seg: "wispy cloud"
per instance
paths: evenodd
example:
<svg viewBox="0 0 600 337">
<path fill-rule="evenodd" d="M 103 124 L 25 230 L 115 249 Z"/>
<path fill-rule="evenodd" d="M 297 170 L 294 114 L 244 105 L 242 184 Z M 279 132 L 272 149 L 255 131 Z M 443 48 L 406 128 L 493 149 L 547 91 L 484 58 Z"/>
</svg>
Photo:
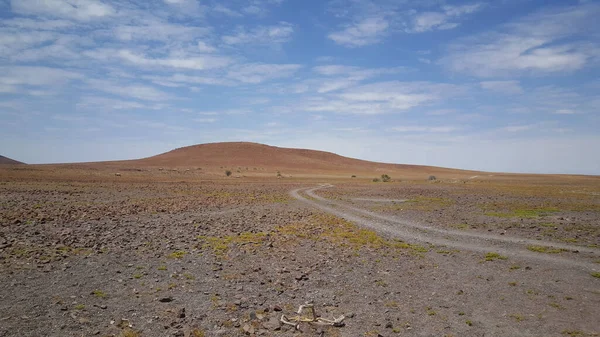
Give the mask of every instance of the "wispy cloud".
<svg viewBox="0 0 600 337">
<path fill-rule="evenodd" d="M 444 30 L 456 28 L 461 24 L 457 20 L 464 15 L 473 13 L 480 9 L 483 5 L 479 4 L 469 4 L 471 5 L 453 6 L 444 6 L 441 11 L 431 12 L 424 12 L 416 14 L 412 20 L 410 28 L 407 29 L 407 32 L 416 33 L 420 33 L 435 30 Z"/>
<path fill-rule="evenodd" d="M 359 22 L 349 25 L 341 31 L 337 31 L 329 34 L 328 38 L 334 41 L 335 43 L 349 47 L 360 47 L 381 42 L 387 31 L 389 24 L 385 18 L 379 17 L 364 18 Z"/>
<path fill-rule="evenodd" d="M 461 88 L 452 85 L 423 82 L 407 82 L 391 81 L 389 82 L 380 82 L 369 84 L 356 86 L 342 91 L 342 92 L 322 97 L 316 97 L 306 103 L 305 111 L 318 112 L 330 112 L 346 114 L 358 114 L 369 115 L 399 112 L 434 102 L 444 97 L 461 94 Z"/>
<path fill-rule="evenodd" d="M 121 83 L 95 79 L 89 79 L 87 82 L 90 87 L 108 93 L 120 96 L 133 98 L 148 101 L 166 101 L 172 99 L 171 95 L 155 88 L 147 85 L 133 83 L 131 84 L 121 84 Z"/>
<path fill-rule="evenodd" d="M 83 79 L 84 76 L 76 72 L 67 70 L 47 67 L 35 66 L 20 66 L 16 67 L 0 67 L 0 92 L 25 92 L 32 87 L 52 87 L 56 88 L 75 80 Z"/>
<path fill-rule="evenodd" d="M 72 19 L 83 21 L 93 20 L 115 15 L 116 11 L 113 7 L 103 2 L 95 0 L 72 0 L 68 1 L 60 0 L 47 0 L 43 1 L 33 0 L 11 0 L 11 6 L 13 11 L 20 14 L 35 15 Z"/>
<path fill-rule="evenodd" d="M 295 64 L 265 64 L 257 63 L 255 64 L 245 64 L 233 67 L 227 72 L 227 77 L 244 83 L 250 83 L 252 84 L 261 83 L 268 80 L 283 78 L 293 75 L 297 70 L 301 68 L 301 65 Z"/>
<path fill-rule="evenodd" d="M 284 22 L 280 22 L 276 25 L 268 26 L 259 26 L 251 29 L 247 29 L 244 27 L 238 27 L 233 34 L 223 36 L 222 41 L 228 45 L 242 45 L 246 44 L 259 45 L 267 45 L 284 43 L 290 40 L 294 31 L 294 27 L 290 23 Z"/>
<path fill-rule="evenodd" d="M 430 133 L 447 133 L 457 131 L 461 129 L 454 126 L 437 126 L 433 127 L 427 126 L 399 126 L 391 128 L 392 131 L 404 133 L 419 133 L 423 132 Z"/>
<path fill-rule="evenodd" d="M 481 87 L 484 89 L 496 92 L 507 94 L 520 94 L 524 92 L 520 85 L 518 81 L 485 81 L 480 83 Z"/>
<path fill-rule="evenodd" d="M 535 73 L 552 73 L 573 71 L 583 68 L 600 49 L 585 43 L 570 41 L 566 42 L 565 38 L 578 34 L 585 34 L 590 26 L 595 26 L 596 17 L 600 14 L 600 6 L 593 3 L 566 8 L 543 10 L 506 25 L 502 29 L 474 36 L 452 44 L 448 55 L 441 60 L 442 64 L 452 71 L 461 72 L 483 77 L 515 75 Z"/>
</svg>

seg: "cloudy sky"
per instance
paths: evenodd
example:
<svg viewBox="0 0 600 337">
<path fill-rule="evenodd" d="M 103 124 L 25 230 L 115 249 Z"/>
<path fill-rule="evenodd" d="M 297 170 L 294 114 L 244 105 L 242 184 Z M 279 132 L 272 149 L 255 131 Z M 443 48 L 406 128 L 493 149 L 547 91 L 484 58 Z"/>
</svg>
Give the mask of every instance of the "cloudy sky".
<svg viewBox="0 0 600 337">
<path fill-rule="evenodd" d="M 250 141 L 280 146 L 318 149 L 370 160 L 487 170 L 492 171 L 600 174 L 600 3 L 592 1 L 497 0 L 488 2 L 429 0 L 95 0 L 0 0 L 0 154 L 29 163 L 65 162 L 139 158 L 198 143 L 225 141 Z"/>
</svg>

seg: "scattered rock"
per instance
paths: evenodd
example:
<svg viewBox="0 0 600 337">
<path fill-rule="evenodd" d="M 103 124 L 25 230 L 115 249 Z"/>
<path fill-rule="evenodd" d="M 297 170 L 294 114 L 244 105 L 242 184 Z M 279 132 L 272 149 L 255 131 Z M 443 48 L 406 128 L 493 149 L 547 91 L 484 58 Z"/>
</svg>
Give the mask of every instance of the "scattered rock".
<svg viewBox="0 0 600 337">
<path fill-rule="evenodd" d="M 280 330 L 281 326 L 281 323 L 278 317 L 276 316 L 272 316 L 270 319 L 262 324 L 263 327 L 268 330 Z"/>
<path fill-rule="evenodd" d="M 255 330 L 255 329 L 252 325 L 246 324 L 245 324 L 242 329 L 246 334 L 250 335 L 254 334 Z"/>
</svg>

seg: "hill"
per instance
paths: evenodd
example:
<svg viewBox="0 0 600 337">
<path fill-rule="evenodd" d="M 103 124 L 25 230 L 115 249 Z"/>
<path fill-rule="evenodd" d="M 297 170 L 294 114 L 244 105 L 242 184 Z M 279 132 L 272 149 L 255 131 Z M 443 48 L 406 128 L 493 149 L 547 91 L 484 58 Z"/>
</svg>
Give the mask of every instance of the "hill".
<svg viewBox="0 0 600 337">
<path fill-rule="evenodd" d="M 245 171 L 279 170 L 285 173 L 304 173 L 337 174 L 344 173 L 355 174 L 366 173 L 378 175 L 386 173 L 398 173 L 407 174 L 412 173 L 421 175 L 428 174 L 462 173 L 469 174 L 474 172 L 426 166 L 381 163 L 349 158 L 328 152 L 304 149 L 284 148 L 249 142 L 226 142 L 195 145 L 176 149 L 172 151 L 148 158 L 130 161 L 127 162 L 136 166 L 157 167 L 176 167 L 241 168 Z"/>
<path fill-rule="evenodd" d="M 24 164 L 24 163 L 8 158 L 0 155 L 0 165 L 11 165 L 20 164 Z"/>
</svg>

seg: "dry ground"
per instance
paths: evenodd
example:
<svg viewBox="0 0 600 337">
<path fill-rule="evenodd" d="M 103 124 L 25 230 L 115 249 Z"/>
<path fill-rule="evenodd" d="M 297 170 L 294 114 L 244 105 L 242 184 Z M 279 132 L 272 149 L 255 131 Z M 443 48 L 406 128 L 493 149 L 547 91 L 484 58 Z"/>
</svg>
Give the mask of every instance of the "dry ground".
<svg viewBox="0 0 600 337">
<path fill-rule="evenodd" d="M 430 182 L 419 180 L 374 183 L 366 179 L 328 179 L 227 178 L 190 171 L 131 169 L 118 176 L 106 168 L 50 166 L 0 168 L 0 336 L 505 336 L 597 336 L 600 332 L 600 252 L 600 179 L 591 177 L 500 176 Z M 346 316 L 344 327 L 317 327 L 302 323 L 299 331 L 277 323 L 282 314 L 290 316 L 304 302 L 312 301 L 323 318 Z M 540 245 L 490 241 L 489 252 L 477 235 L 538 240 Z M 332 188 L 306 190 L 321 183 L 332 183 Z M 442 246 L 439 240 L 449 240 L 455 246 Z M 289 194 L 297 189 L 300 201 Z M 420 239 L 407 235 L 418 231 Z"/>
</svg>

